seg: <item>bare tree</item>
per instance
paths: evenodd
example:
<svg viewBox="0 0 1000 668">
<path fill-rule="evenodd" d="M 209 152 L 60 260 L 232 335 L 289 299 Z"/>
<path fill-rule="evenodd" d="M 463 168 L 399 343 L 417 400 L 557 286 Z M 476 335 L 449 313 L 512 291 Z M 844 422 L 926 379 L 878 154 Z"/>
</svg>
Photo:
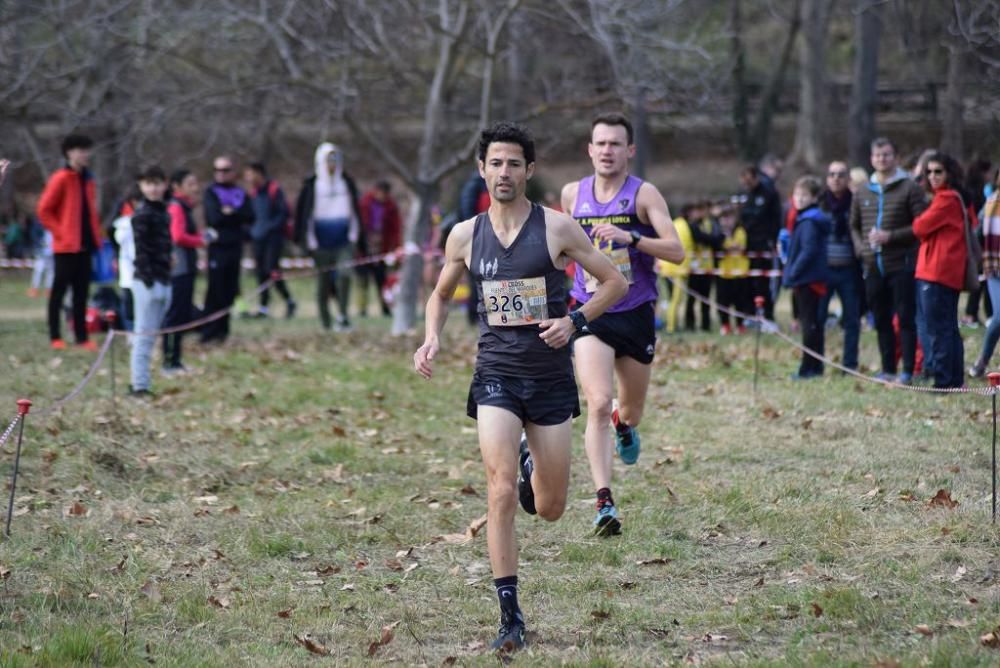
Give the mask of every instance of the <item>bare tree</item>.
<svg viewBox="0 0 1000 668">
<path fill-rule="evenodd" d="M 852 94 L 848 112 L 848 154 L 852 165 L 862 165 L 867 167 L 870 155 L 869 145 L 875 134 L 875 115 L 878 93 L 878 61 L 882 26 L 881 11 L 884 0 L 857 0 L 854 11 L 855 17 L 855 44 Z"/>
<path fill-rule="evenodd" d="M 774 13 L 774 17 L 788 22 L 788 28 L 776 62 L 769 68 L 770 74 L 760 96 L 760 106 L 751 123 L 749 102 L 751 95 L 751 88 L 748 80 L 746 62 L 746 51 L 744 43 L 744 24 L 742 0 L 730 0 L 730 55 L 732 59 L 731 77 L 733 90 L 732 114 L 737 143 L 742 159 L 756 161 L 769 149 L 772 120 L 777 108 L 780 94 L 790 62 L 793 49 L 801 24 L 800 0 L 795 0 L 790 17 L 781 17 Z"/>
<path fill-rule="evenodd" d="M 799 105 L 795 141 L 789 161 L 799 163 L 811 170 L 817 169 L 824 156 L 825 142 L 824 133 L 828 116 L 826 103 L 827 81 L 826 55 L 832 0 L 802 0 L 802 31 L 799 47 Z"/>
</svg>

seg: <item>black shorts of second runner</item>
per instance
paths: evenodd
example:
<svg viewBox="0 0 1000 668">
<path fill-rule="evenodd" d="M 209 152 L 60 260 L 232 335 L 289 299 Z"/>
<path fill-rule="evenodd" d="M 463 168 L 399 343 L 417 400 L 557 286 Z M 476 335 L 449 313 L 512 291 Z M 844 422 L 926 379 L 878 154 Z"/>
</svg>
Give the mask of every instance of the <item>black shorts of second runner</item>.
<svg viewBox="0 0 1000 668">
<path fill-rule="evenodd" d="M 643 364 L 651 364 L 654 358 L 656 338 L 655 333 L 655 317 L 654 302 L 647 302 L 627 311 L 605 313 L 586 325 L 586 327 L 576 334 L 576 338 L 593 335 L 614 349 L 616 358 L 628 356 Z"/>
<path fill-rule="evenodd" d="M 503 408 L 514 414 L 524 423 L 528 422 L 541 426 L 548 426 L 560 424 L 581 414 L 577 386 L 572 374 L 553 379 L 531 379 L 476 372 L 473 377 L 467 401 L 467 415 L 476 420 L 478 405 Z"/>
</svg>

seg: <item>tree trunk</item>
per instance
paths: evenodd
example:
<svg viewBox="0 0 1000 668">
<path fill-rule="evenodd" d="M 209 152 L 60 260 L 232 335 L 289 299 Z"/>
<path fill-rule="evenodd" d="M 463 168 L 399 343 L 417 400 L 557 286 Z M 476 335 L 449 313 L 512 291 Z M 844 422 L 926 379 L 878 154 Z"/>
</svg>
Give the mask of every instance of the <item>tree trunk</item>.
<svg viewBox="0 0 1000 668">
<path fill-rule="evenodd" d="M 963 100 L 963 78 L 966 61 L 966 53 L 961 45 L 952 45 L 949 49 L 947 76 L 947 86 L 941 110 L 942 130 L 941 149 L 960 161 L 964 155 L 963 134 L 964 126 L 963 113 L 964 109 Z"/>
<path fill-rule="evenodd" d="M 800 164 L 810 170 L 816 170 L 824 156 L 825 142 L 824 132 L 827 118 L 826 90 L 826 50 L 831 4 L 831 0 L 804 0 L 802 8 L 803 25 L 799 55 L 799 109 L 795 142 L 789 162 Z"/>
<path fill-rule="evenodd" d="M 796 0 L 789 28 L 782 49 L 779 61 L 772 71 L 772 75 L 762 96 L 761 106 L 756 117 L 751 136 L 753 151 L 752 158 L 755 162 L 765 153 L 770 151 L 770 133 L 773 116 L 777 109 L 781 92 L 794 48 L 795 41 L 801 25 L 801 0 Z"/>
<path fill-rule="evenodd" d="M 415 192 L 417 199 L 416 212 L 407 220 L 405 246 L 409 253 L 404 259 L 399 283 L 400 291 L 393 312 L 392 335 L 400 335 L 408 333 L 414 330 L 417 317 L 417 305 L 423 280 L 424 259 L 421 251 L 431 235 L 431 210 L 438 196 L 438 186 L 419 182 Z"/>
<path fill-rule="evenodd" d="M 851 165 L 858 165 L 870 169 L 870 143 L 875 136 L 875 110 L 877 102 L 878 64 L 879 49 L 882 25 L 880 4 L 865 0 L 859 0 L 856 7 L 855 30 L 855 48 L 852 93 L 848 113 L 848 152 Z"/>
<path fill-rule="evenodd" d="M 742 23 L 741 0 L 732 0 L 730 7 L 730 51 L 732 59 L 731 81 L 732 85 L 732 116 L 736 142 L 741 158 L 745 160 L 753 160 L 755 151 L 752 140 L 749 135 L 749 117 L 748 94 L 746 82 L 745 50 L 742 39 Z"/>
<path fill-rule="evenodd" d="M 646 101 L 645 90 L 640 86 L 636 91 L 632 100 L 632 108 L 631 112 L 636 150 L 635 156 L 631 164 L 631 172 L 640 179 L 645 179 L 646 168 L 650 155 L 650 134 L 648 124 L 648 116 L 646 108 Z"/>
</svg>

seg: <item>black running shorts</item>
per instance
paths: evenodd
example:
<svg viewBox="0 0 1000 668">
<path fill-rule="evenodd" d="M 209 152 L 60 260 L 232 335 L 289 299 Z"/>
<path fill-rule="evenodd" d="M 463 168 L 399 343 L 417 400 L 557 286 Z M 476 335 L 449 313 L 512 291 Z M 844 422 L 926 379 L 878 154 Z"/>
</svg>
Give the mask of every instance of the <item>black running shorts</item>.
<svg viewBox="0 0 1000 668">
<path fill-rule="evenodd" d="M 656 338 L 655 333 L 655 317 L 654 302 L 648 302 L 628 311 L 605 313 L 587 324 L 585 328 L 576 334 L 576 338 L 593 335 L 614 349 L 616 358 L 628 356 L 643 364 L 651 364 L 654 358 Z"/>
<path fill-rule="evenodd" d="M 476 372 L 471 383 L 467 403 L 467 415 L 476 420 L 478 406 L 490 406 L 504 409 L 516 415 L 522 422 L 545 426 L 561 424 L 568 419 L 577 417 L 581 414 L 578 393 L 575 379 L 571 374 L 554 379 L 529 379 Z"/>
</svg>

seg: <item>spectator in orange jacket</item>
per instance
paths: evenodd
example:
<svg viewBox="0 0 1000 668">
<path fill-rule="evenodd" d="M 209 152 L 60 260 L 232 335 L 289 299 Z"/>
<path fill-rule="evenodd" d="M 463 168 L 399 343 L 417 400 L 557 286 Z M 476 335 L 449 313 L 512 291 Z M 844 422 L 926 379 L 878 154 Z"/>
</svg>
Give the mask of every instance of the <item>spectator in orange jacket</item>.
<svg viewBox="0 0 1000 668">
<path fill-rule="evenodd" d="M 963 347 L 958 321 L 958 299 L 964 283 L 967 250 L 964 229 L 967 216 L 973 229 L 978 225 L 970 200 L 961 193 L 962 171 L 956 160 L 945 154 L 936 153 L 928 159 L 925 167 L 926 185 L 933 194 L 933 199 L 929 207 L 913 221 L 913 232 L 920 241 L 919 253 L 916 266 L 917 292 L 925 317 L 930 346 L 930 366 L 934 371 L 934 388 L 957 388 L 963 385 L 964 372 Z"/>
<path fill-rule="evenodd" d="M 42 224 L 53 235 L 54 279 L 48 303 L 48 322 L 51 346 L 55 350 L 65 349 L 66 345 L 61 336 L 61 309 L 67 288 L 72 289 L 72 312 L 76 342 L 79 347 L 89 350 L 96 350 L 96 344 L 88 339 L 85 319 L 91 273 L 91 254 L 99 247 L 101 239 L 100 224 L 96 202 L 96 185 L 88 168 L 93 144 L 91 138 L 81 135 L 69 135 L 63 140 L 61 148 L 67 164 L 51 176 L 39 200 L 37 214 Z"/>
</svg>

